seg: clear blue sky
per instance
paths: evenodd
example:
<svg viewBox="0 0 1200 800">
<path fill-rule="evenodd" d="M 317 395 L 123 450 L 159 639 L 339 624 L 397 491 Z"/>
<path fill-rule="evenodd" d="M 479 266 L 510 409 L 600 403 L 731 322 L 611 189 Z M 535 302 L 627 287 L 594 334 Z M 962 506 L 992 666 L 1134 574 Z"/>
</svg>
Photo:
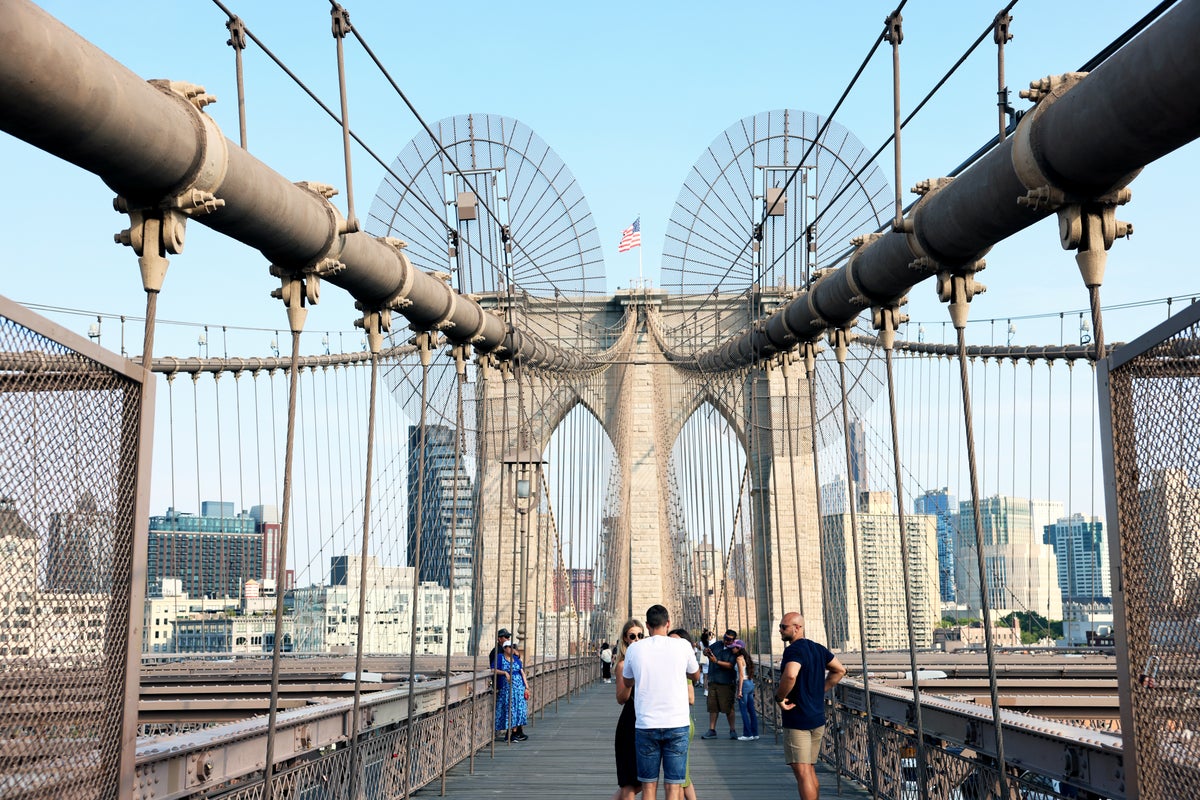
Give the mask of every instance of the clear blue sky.
<svg viewBox="0 0 1200 800">
<path fill-rule="evenodd" d="M 637 276 L 637 254 L 616 254 L 620 230 L 641 214 L 647 276 L 655 279 L 664 230 L 685 175 L 717 135 L 740 118 L 784 107 L 827 114 L 893 6 L 886 3 L 784 3 L 752 8 L 722 3 L 601 4 L 523 3 L 502 7 L 490 3 L 420 4 L 348 3 L 352 19 L 428 121 L 460 113 L 498 113 L 519 119 L 540 135 L 572 169 L 589 201 L 603 244 L 610 290 Z M 0 199 L 10 271 L 3 293 L 18 300 L 138 316 L 144 307 L 133 254 L 111 243 L 111 234 L 124 226 L 100 180 L 1 134 L 0 155 L 7 190 Z M 43 4 L 51 13 L 145 78 L 165 77 L 201 83 L 220 100 L 207 110 L 235 140 L 237 119 L 233 61 L 221 10 L 203 0 L 150 4 L 135 14 L 115 14 L 103 4 L 63 0 Z M 1103 296 L 1113 302 L 1200 291 L 1180 247 L 1200 151 L 1194 145 L 1150 168 L 1133 184 L 1134 200 L 1120 215 L 1136 223 L 1136 236 L 1114 247 Z M 260 255 L 191 224 L 186 252 L 173 260 L 159 308 L 163 319 L 271 328 L 284 326 L 283 307 L 265 297 L 274 284 Z M 252 47 L 246 52 L 250 151 L 287 177 L 344 185 L 339 130 Z M 1099 2 L 1085 15 L 1069 3 L 1025 0 L 1016 5 L 1006 74 L 1014 95 L 1032 79 L 1076 68 L 1153 5 L 1148 2 Z M 904 134 L 904 187 L 950 170 L 995 131 L 995 50 L 989 39 Z M 994 249 L 974 317 L 1055 312 L 1087 305 L 1071 254 L 1059 251 L 1052 220 Z M 334 107 L 337 103 L 335 65 L 327 2 L 231 2 L 235 13 Z M 902 68 L 906 112 L 987 25 L 1000 4 L 915 2 L 906 7 Z M 350 40 L 350 119 L 379 154 L 392 159 L 420 127 Z M 891 131 L 890 59 L 881 49 L 837 119 L 873 151 Z M 349 331 L 354 314 L 348 301 L 329 286 L 308 322 L 311 330 Z M 368 207 L 384 171 L 359 151 L 354 156 L 359 207 Z M 1112 315 L 1109 339 L 1129 338 L 1162 313 Z M 945 316 L 928 284 L 913 292 L 913 319 L 942 321 Z M 195 354 L 195 331 L 166 328 L 158 353 Z M 1019 341 L 1058 341 L 1058 320 L 1042 325 L 1019 323 Z M 265 350 L 269 334 L 230 334 L 230 352 L 253 354 Z M 104 324 L 105 344 L 116 347 L 114 326 Z M 82 333 L 88 320 L 77 318 L 67 322 Z M 891 179 L 890 151 L 879 165 Z M 974 338 L 990 339 L 985 325 Z"/>
</svg>

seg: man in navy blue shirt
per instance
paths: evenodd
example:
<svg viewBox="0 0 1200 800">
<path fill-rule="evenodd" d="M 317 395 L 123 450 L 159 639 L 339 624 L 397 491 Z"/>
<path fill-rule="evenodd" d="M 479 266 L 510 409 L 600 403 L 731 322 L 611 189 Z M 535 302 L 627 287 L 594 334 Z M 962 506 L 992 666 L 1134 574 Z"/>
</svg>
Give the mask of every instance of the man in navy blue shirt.
<svg viewBox="0 0 1200 800">
<path fill-rule="evenodd" d="M 785 760 L 793 770 L 802 800 L 818 800 L 819 784 L 815 768 L 825 727 L 825 693 L 845 677 L 846 669 L 826 647 L 804 637 L 804 619 L 799 613 L 791 612 L 784 616 L 779 627 L 782 640 L 788 644 L 783 654 L 780 680 L 776 691 L 776 701 L 782 710 L 781 719 L 785 734 L 784 745 Z"/>
</svg>

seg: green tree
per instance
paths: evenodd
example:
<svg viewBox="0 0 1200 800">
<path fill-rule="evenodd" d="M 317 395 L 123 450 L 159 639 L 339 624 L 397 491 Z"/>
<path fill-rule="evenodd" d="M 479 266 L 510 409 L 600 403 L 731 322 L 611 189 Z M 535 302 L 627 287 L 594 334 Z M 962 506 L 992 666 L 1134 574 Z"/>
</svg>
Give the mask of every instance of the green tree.
<svg viewBox="0 0 1200 800">
<path fill-rule="evenodd" d="M 1024 644 L 1033 644 L 1045 637 L 1059 639 L 1063 638 L 1063 624 L 1061 620 L 1049 620 L 1036 612 L 1031 611 L 1027 612 L 1014 612 L 1002 618 L 998 624 L 1011 628 L 1015 617 L 1018 620 L 1021 628 L 1021 639 Z"/>
</svg>

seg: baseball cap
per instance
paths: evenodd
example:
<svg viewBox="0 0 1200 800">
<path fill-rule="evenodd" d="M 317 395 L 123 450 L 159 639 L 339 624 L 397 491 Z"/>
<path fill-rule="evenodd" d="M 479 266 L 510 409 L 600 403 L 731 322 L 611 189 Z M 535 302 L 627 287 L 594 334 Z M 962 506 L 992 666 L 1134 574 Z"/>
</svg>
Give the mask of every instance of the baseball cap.
<svg viewBox="0 0 1200 800">
<path fill-rule="evenodd" d="M 746 649 L 745 641 L 738 639 L 732 643 L 732 647 L 735 647 L 744 650 Z"/>
<path fill-rule="evenodd" d="M 501 628 L 497 633 L 497 637 L 511 637 L 512 635 L 510 631 L 505 628 Z"/>
</svg>

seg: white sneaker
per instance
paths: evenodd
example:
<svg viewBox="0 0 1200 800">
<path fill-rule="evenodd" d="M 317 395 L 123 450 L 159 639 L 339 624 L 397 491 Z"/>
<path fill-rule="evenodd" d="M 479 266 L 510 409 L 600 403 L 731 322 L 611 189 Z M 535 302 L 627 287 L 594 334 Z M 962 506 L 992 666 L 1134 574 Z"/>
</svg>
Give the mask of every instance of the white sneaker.
<svg viewBox="0 0 1200 800">
<path fill-rule="evenodd" d="M 707 697 L 709 696 L 709 691 L 706 689 L 704 693 L 704 696 Z"/>
<path fill-rule="evenodd" d="M 753 740 L 757 740 L 761 737 L 759 735 L 755 735 L 751 738 L 753 738 Z"/>
<path fill-rule="evenodd" d="M 752 741 L 755 737 L 751 736 L 747 736 L 743 735 L 743 736 L 736 737 L 738 741 Z"/>
</svg>

